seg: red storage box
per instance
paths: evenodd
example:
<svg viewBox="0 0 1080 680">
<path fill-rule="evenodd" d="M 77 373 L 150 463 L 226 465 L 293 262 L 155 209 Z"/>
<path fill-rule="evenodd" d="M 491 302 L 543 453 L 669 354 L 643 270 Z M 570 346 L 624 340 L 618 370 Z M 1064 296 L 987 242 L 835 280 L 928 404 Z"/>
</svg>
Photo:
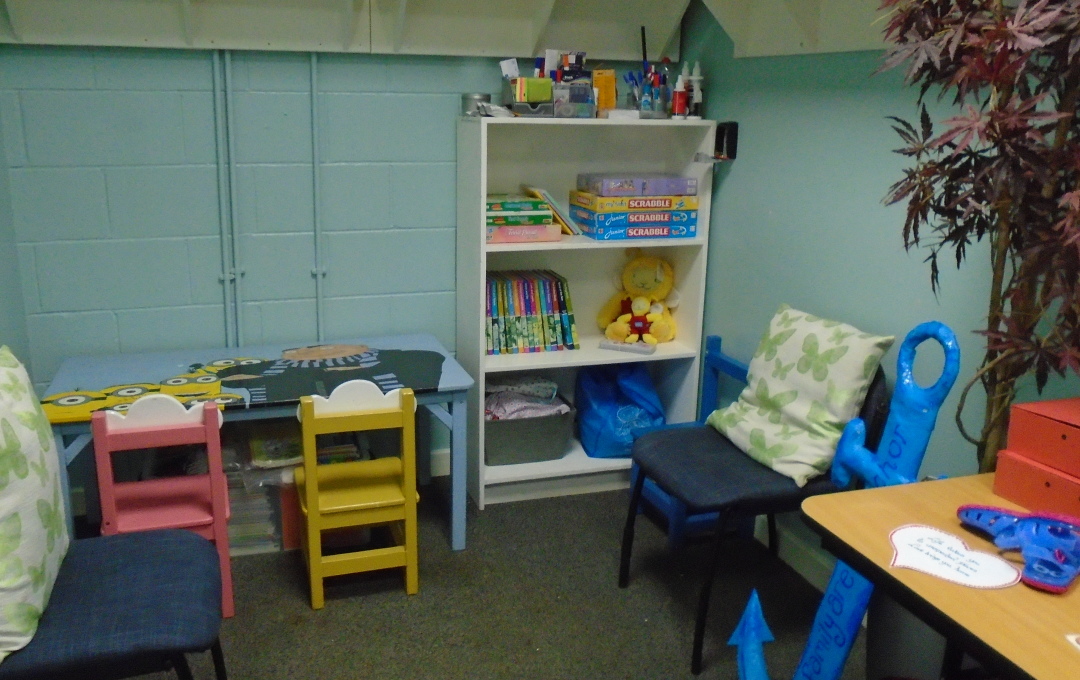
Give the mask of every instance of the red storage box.
<svg viewBox="0 0 1080 680">
<path fill-rule="evenodd" d="M 1006 449 L 999 452 L 993 490 L 995 494 L 1014 502 L 1031 511 L 1040 511 L 1057 513 L 1080 517 L 1080 478 L 1056 469 L 1030 457 Z"/>
<path fill-rule="evenodd" d="M 1012 405 L 1006 449 L 1075 477 L 1080 477 L 1080 398 L 1065 399 L 1016 404 Z"/>
</svg>

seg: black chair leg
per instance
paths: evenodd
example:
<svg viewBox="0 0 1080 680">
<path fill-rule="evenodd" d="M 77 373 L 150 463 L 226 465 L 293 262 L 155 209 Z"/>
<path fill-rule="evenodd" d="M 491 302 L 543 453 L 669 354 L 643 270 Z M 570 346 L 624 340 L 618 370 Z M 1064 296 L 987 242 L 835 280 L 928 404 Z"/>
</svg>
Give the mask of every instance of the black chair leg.
<svg viewBox="0 0 1080 680">
<path fill-rule="evenodd" d="M 771 555 L 775 560 L 779 557 L 778 552 L 779 550 L 778 535 L 775 515 L 772 513 L 768 513 L 767 518 L 769 549 Z"/>
<path fill-rule="evenodd" d="M 717 520 L 715 542 L 712 554 L 707 564 L 700 593 L 693 645 L 691 670 L 694 675 L 700 674 L 702 667 L 702 654 L 705 628 L 712 586 L 719 564 L 724 538 L 724 531 L 729 511 L 721 510 Z"/>
<path fill-rule="evenodd" d="M 179 680 L 193 680 L 193 676 L 190 668 L 187 662 L 185 655 L 181 653 L 174 656 L 172 661 L 174 669 Z"/>
<path fill-rule="evenodd" d="M 622 540 L 618 584 L 620 588 L 625 588 L 628 584 L 630 555 L 631 555 L 634 533 L 634 527 L 645 479 L 645 473 L 639 469 L 632 493 Z"/>
<path fill-rule="evenodd" d="M 941 680 L 958 680 L 962 677 L 963 647 L 952 638 L 947 638 L 943 657 L 942 668 L 940 674 Z"/>
<path fill-rule="evenodd" d="M 227 680 L 227 675 L 224 658 L 220 643 L 220 640 L 216 640 L 211 648 L 211 653 L 215 670 L 215 675 L 218 680 Z"/>
</svg>

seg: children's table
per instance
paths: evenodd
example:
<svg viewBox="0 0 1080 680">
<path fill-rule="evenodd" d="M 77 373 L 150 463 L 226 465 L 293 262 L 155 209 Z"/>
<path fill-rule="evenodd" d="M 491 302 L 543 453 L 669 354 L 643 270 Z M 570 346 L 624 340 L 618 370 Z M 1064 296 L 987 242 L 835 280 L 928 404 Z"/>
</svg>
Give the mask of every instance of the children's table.
<svg viewBox="0 0 1080 680">
<path fill-rule="evenodd" d="M 128 403 L 148 392 L 166 392 L 189 404 L 212 400 L 222 404 L 224 421 L 264 420 L 294 416 L 300 397 L 309 394 L 328 395 L 338 384 L 353 379 L 371 380 L 387 391 L 396 387 L 412 388 L 418 402 L 451 431 L 451 545 L 454 550 L 465 549 L 466 497 L 466 397 L 474 381 L 434 336 L 428 333 L 353 339 L 298 347 L 295 343 L 234 348 L 196 349 L 165 352 L 72 357 L 64 361 L 41 399 L 52 424 L 61 461 L 61 474 L 70 528 L 72 524 L 67 468 L 91 441 L 90 420 L 92 412 L 103 408 L 123 410 Z M 418 425 L 421 483 L 430 475 L 430 434 L 422 419 Z"/>
<path fill-rule="evenodd" d="M 1004 678 L 1012 680 L 1055 680 L 1074 676 L 1080 663 L 1080 583 L 1058 596 L 1020 584 L 998 589 L 982 589 L 954 583 L 926 573 L 894 565 L 890 534 L 900 526 L 912 524 L 928 526 L 959 536 L 969 549 L 995 554 L 999 551 L 987 538 L 964 528 L 955 514 L 961 504 L 982 504 L 1022 512 L 1020 506 L 993 494 L 993 473 L 810 497 L 802 503 L 802 514 L 821 536 L 825 547 L 946 638 L 946 666 L 953 666 L 961 649 Z M 1022 566 L 1018 551 L 1001 554 Z"/>
</svg>

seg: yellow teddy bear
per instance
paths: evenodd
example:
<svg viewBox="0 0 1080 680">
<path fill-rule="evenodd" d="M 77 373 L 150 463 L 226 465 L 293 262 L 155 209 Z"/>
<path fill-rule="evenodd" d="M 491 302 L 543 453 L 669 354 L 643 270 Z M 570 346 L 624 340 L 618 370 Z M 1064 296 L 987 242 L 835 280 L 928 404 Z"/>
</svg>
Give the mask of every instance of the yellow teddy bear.
<svg viewBox="0 0 1080 680">
<path fill-rule="evenodd" d="M 620 280 L 621 288 L 600 310 L 597 316 L 598 326 L 609 340 L 629 342 L 643 341 L 652 344 L 671 341 L 676 335 L 676 325 L 669 310 L 677 306 L 678 294 L 674 287 L 674 273 L 670 263 L 658 257 L 642 255 L 639 250 L 633 249 L 627 252 L 631 259 L 624 268 Z"/>
</svg>

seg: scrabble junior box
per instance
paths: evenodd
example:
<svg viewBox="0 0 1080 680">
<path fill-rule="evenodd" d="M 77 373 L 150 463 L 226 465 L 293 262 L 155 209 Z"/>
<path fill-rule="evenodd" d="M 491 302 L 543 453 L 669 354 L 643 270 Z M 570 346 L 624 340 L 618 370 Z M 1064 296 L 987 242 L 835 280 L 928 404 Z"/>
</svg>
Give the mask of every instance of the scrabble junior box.
<svg viewBox="0 0 1080 680">
<path fill-rule="evenodd" d="M 575 205 L 571 207 L 571 217 L 581 228 L 585 235 L 597 240 L 622 240 L 668 238 L 694 238 L 697 234 L 697 211 L 654 210 L 650 211 L 594 212 Z"/>
</svg>

